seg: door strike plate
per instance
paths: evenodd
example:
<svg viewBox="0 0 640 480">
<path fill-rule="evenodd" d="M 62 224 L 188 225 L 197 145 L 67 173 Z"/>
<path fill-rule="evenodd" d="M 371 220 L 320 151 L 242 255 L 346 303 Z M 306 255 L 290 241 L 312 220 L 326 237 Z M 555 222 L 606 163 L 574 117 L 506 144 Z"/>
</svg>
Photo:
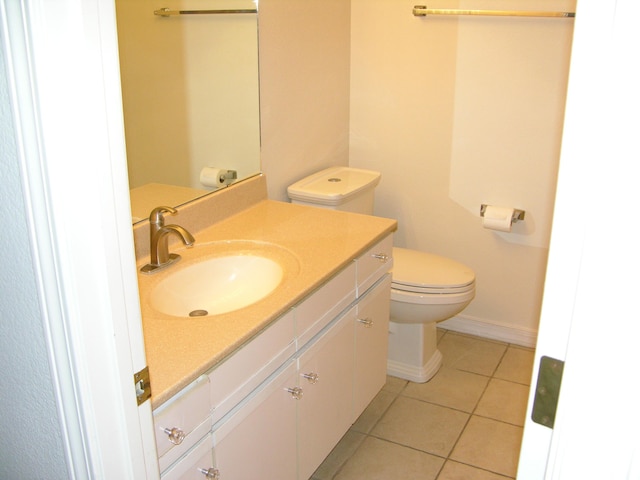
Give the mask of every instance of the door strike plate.
<svg viewBox="0 0 640 480">
<path fill-rule="evenodd" d="M 134 384 L 136 392 L 137 404 L 140 405 L 150 398 L 151 394 L 151 389 L 148 366 L 145 366 L 142 370 L 134 374 Z"/>
<path fill-rule="evenodd" d="M 564 362 L 550 357 L 543 356 L 540 360 L 540 365 L 531 417 L 533 421 L 550 428 L 553 428 L 554 424 L 563 371 Z"/>
</svg>

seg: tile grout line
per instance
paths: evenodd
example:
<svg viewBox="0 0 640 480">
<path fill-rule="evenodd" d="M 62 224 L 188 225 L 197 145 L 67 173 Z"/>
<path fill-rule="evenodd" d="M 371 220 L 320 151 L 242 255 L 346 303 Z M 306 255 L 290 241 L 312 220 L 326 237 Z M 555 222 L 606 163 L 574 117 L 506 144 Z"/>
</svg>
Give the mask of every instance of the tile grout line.
<svg viewBox="0 0 640 480">
<path fill-rule="evenodd" d="M 433 479 L 436 480 L 440 477 L 448 461 L 454 462 L 475 469 L 496 475 L 506 479 L 514 479 L 514 477 L 461 461 L 451 459 L 451 455 L 459 443 L 473 416 L 520 428 L 524 428 L 522 426 L 476 413 L 478 408 L 488 389 L 493 379 L 530 388 L 532 385 L 496 377 L 497 372 L 505 360 L 510 347 L 530 351 L 531 349 L 503 342 L 493 342 L 506 346 L 490 375 L 483 374 L 458 368 L 454 370 L 481 376 L 487 379 L 487 382 L 470 412 L 414 397 L 404 394 L 411 382 L 401 379 L 404 383 L 400 389 L 386 390 L 392 399 L 366 431 L 351 430 L 356 434 L 361 435 L 362 439 L 354 451 L 337 468 L 330 477 L 334 480 L 343 470 L 353 456 L 361 449 L 368 438 L 372 438 L 381 441 L 426 454 L 444 461 Z M 429 452 L 385 438 L 379 436 L 372 433 L 400 397 L 415 400 L 468 415 L 463 427 L 446 456 Z M 438 335 L 438 344 L 447 337 L 456 336 L 456 332 L 445 331 Z"/>
<path fill-rule="evenodd" d="M 441 468 L 434 480 L 438 480 L 444 468 L 445 464 L 449 461 L 455 462 L 469 466 L 471 468 L 479 469 L 485 471 L 495 474 L 498 473 L 492 471 L 462 462 L 451 459 L 451 456 L 463 435 L 475 413 L 499 367 L 502 363 L 505 357 L 509 347 L 507 343 L 504 351 L 500 357 L 500 358 L 490 375 L 480 375 L 488 379 L 471 412 L 466 412 L 468 417 L 456 440 L 449 451 Z M 463 371 L 467 373 L 473 373 L 478 374 L 474 372 L 466 372 L 465 370 L 457 369 L 455 370 Z M 441 341 L 449 332 L 448 331 L 441 337 Z M 479 415 L 476 416 L 486 418 Z M 512 477 L 504 477 L 508 479 Z"/>
<path fill-rule="evenodd" d="M 382 412 L 367 432 L 353 431 L 360 434 L 364 436 L 364 438 L 350 456 L 343 461 L 336 470 L 334 474 L 332 475 L 331 480 L 335 479 L 340 473 L 344 467 L 349 461 L 362 447 L 368 437 L 386 441 L 390 443 L 395 443 L 385 439 L 372 435 L 374 429 L 401 395 L 402 391 L 404 391 L 408 384 L 408 380 L 403 387 L 396 392 L 387 392 L 394 395 L 393 400 L 389 404 Z M 401 446 L 408 447 L 403 445 Z"/>
</svg>

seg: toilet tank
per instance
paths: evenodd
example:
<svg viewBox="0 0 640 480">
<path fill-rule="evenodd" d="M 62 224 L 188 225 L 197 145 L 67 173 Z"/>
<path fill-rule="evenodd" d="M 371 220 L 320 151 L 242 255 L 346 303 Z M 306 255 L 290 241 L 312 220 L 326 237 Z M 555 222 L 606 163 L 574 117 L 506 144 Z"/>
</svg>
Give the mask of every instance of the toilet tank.
<svg viewBox="0 0 640 480">
<path fill-rule="evenodd" d="M 288 187 L 287 191 L 292 203 L 350 212 L 373 215 L 374 197 L 374 190 L 381 178 L 380 172 L 346 167 L 331 167 L 304 178 Z"/>
</svg>

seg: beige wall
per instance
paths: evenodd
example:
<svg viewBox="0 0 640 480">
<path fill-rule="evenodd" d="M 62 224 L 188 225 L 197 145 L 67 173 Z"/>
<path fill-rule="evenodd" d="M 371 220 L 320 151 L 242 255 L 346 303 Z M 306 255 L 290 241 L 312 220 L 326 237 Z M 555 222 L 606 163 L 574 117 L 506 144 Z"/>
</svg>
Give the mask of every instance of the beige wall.
<svg viewBox="0 0 640 480">
<path fill-rule="evenodd" d="M 477 272 L 477 297 L 458 319 L 480 333 L 525 344 L 535 342 L 544 279 L 556 179 L 573 21 L 568 19 L 439 17 L 417 18 L 410 13 L 414 4 L 388 0 L 357 0 L 343 1 L 262 0 L 260 18 L 262 139 L 262 169 L 267 175 L 270 198 L 286 200 L 286 187 L 295 180 L 326 166 L 343 164 L 382 171 L 383 179 L 376 192 L 376 214 L 399 219 L 396 244 L 449 256 L 470 265 Z M 479 212 L 481 202 L 526 209 L 526 221 L 516 225 L 511 233 L 500 233 L 483 229 Z M 473 5 L 466 1 L 442 1 L 438 8 L 514 8 L 511 0 L 474 0 Z M 574 10 L 574 0 L 522 0 L 517 8 L 541 10 Z"/>
<path fill-rule="evenodd" d="M 348 0 L 260 0 L 259 9 L 261 117 L 261 150 L 262 170 L 267 176 L 270 198 L 287 201 L 286 186 L 311 173 L 329 166 L 348 164 L 349 112 L 350 6 Z"/>
<path fill-rule="evenodd" d="M 397 217 L 400 224 L 395 244 L 448 256 L 468 264 L 477 274 L 477 299 L 458 317 L 484 332 L 491 330 L 498 338 L 533 343 L 537 329 L 547 256 L 558 162 L 573 21 L 569 19 L 470 17 L 413 17 L 410 4 L 400 5 L 394 0 L 352 0 L 351 127 L 350 166 L 382 170 L 383 179 L 378 189 L 376 214 Z M 483 229 L 479 210 L 482 203 L 526 209 L 526 221 L 516 224 L 510 234 Z M 440 8 L 513 9 L 513 1 L 440 2 Z M 520 1 L 517 8 L 536 10 L 573 10 L 574 1 Z"/>
</svg>

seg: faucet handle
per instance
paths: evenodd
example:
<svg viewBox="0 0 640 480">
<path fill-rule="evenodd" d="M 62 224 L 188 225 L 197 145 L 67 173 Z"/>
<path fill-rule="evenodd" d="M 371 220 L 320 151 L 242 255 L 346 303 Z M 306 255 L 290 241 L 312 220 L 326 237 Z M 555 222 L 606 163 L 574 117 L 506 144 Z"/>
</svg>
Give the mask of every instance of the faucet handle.
<svg viewBox="0 0 640 480">
<path fill-rule="evenodd" d="M 171 207 L 167 206 L 161 206 L 154 208 L 150 214 L 149 219 L 150 224 L 154 224 L 160 227 L 164 226 L 164 220 L 163 213 L 168 213 L 172 215 L 176 214 L 177 210 Z"/>
</svg>

